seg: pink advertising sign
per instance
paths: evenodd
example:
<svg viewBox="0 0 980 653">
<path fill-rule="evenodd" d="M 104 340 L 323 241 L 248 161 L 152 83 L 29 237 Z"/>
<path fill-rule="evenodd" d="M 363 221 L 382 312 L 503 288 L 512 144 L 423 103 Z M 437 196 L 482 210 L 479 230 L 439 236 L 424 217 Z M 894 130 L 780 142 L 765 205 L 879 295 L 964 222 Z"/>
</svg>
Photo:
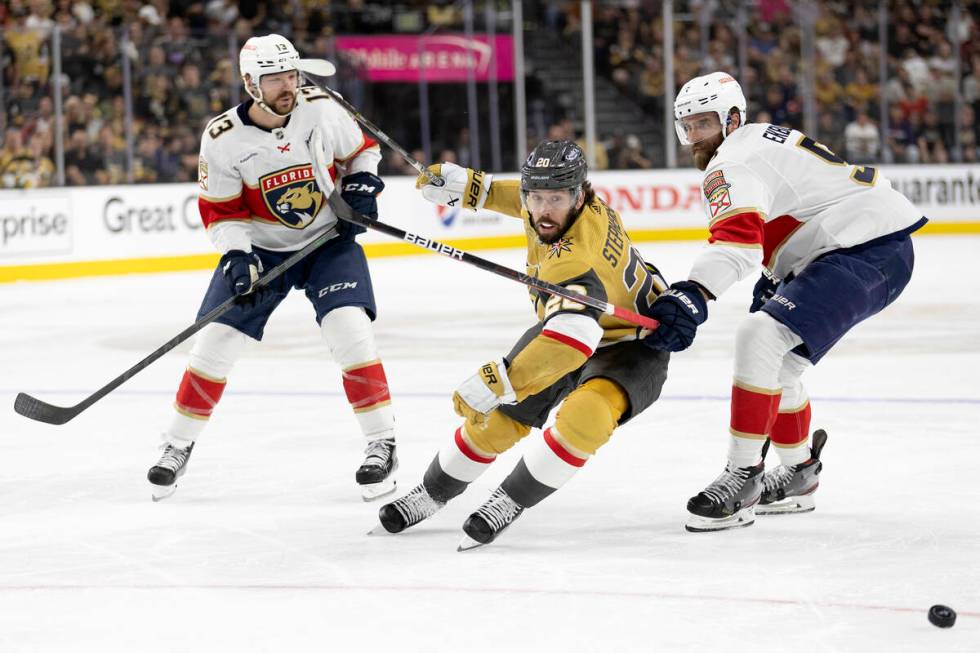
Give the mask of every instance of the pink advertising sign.
<svg viewBox="0 0 980 653">
<path fill-rule="evenodd" d="M 417 82 L 422 68 L 428 82 L 465 82 L 467 78 L 467 66 L 473 67 L 476 82 L 489 81 L 492 63 L 498 81 L 512 81 L 514 76 L 512 36 L 496 35 L 492 42 L 485 36 L 476 36 L 470 42 L 461 34 L 442 34 L 422 37 L 414 35 L 340 36 L 336 38 L 336 48 L 353 57 L 363 68 L 369 81 L 382 82 Z"/>
</svg>

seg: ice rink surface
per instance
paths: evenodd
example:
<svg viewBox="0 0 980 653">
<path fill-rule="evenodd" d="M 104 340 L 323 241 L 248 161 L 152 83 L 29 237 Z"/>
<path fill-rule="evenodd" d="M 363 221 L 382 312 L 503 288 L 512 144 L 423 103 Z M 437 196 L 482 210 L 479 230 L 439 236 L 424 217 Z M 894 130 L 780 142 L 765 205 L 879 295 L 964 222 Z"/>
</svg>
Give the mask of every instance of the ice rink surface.
<svg viewBox="0 0 980 653">
<path fill-rule="evenodd" d="M 685 533 L 685 501 L 721 472 L 726 451 L 734 327 L 747 309 L 752 279 L 734 288 L 716 305 L 692 350 L 675 356 L 662 400 L 622 429 L 567 486 L 530 511 L 492 546 L 457 554 L 461 523 L 508 473 L 520 455 L 520 444 L 439 515 L 400 536 L 369 536 L 379 504 L 362 503 L 352 478 L 364 445 L 303 294 L 294 293 L 271 321 L 264 341 L 246 351 L 174 497 L 152 504 L 144 474 L 153 461 L 185 361 L 186 343 L 63 427 L 35 424 L 12 412 L 19 389 L 63 406 L 76 403 L 190 324 L 210 274 L 206 272 L 0 285 L 2 472 L 0 476 L 0 652 L 25 651 L 497 651 L 980 651 L 980 300 L 975 289 L 980 237 L 918 237 L 917 266 L 911 285 L 895 305 L 855 330 L 804 379 L 812 397 L 814 424 L 830 433 L 814 514 L 760 517 L 751 528 L 712 534 Z M 533 319 L 524 289 L 512 282 L 446 259 L 425 256 L 372 261 L 380 313 L 376 331 L 398 414 L 401 494 L 417 484 L 427 463 L 459 424 L 448 397 L 480 363 L 503 354 Z M 639 249 L 672 280 L 684 276 L 699 245 L 644 243 Z M 926 609 L 939 602 L 960 614 L 954 629 L 940 630 L 927 623 Z M 512 267 L 523 265 L 522 250 L 485 254 Z"/>
</svg>

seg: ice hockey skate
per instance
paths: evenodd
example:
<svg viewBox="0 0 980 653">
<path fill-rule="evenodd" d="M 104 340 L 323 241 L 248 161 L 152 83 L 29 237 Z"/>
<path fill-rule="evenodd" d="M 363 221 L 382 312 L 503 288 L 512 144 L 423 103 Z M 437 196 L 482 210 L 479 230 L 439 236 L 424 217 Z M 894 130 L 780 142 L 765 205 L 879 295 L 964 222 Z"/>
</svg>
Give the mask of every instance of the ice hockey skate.
<svg viewBox="0 0 980 653">
<path fill-rule="evenodd" d="M 175 492 L 177 485 L 177 480 L 185 473 L 194 445 L 193 441 L 188 447 L 182 449 L 168 442 L 160 446 L 164 452 L 157 463 L 149 469 L 147 477 L 151 485 L 153 502 L 167 498 Z"/>
<path fill-rule="evenodd" d="M 754 510 L 761 497 L 764 461 L 755 466 L 734 468 L 726 467 L 725 471 L 704 490 L 688 501 L 687 508 L 691 514 L 685 527 L 689 532 L 705 532 L 745 527 L 750 526 L 755 520 Z"/>
<path fill-rule="evenodd" d="M 789 467 L 781 465 L 765 472 L 763 480 L 763 491 L 759 504 L 756 508 L 756 514 L 761 515 L 787 514 L 809 512 L 816 509 L 813 496 L 819 485 L 818 476 L 822 470 L 821 453 L 827 439 L 827 433 L 821 429 L 813 433 L 811 444 L 811 458 L 800 464 Z"/>
<path fill-rule="evenodd" d="M 365 451 L 365 459 L 355 474 L 357 484 L 360 485 L 363 501 L 371 501 L 394 492 L 396 488 L 395 473 L 398 467 L 398 462 L 395 443 L 394 439 L 378 439 L 370 442 Z"/>
<path fill-rule="evenodd" d="M 404 496 L 381 507 L 379 511 L 379 520 L 384 531 L 394 534 L 399 533 L 433 515 L 446 505 L 432 498 L 423 484 L 420 484 Z M 376 527 L 371 533 L 383 532 Z"/>
<path fill-rule="evenodd" d="M 457 551 L 467 551 L 491 543 L 520 516 L 525 509 L 515 502 L 502 488 L 498 488 L 484 504 L 475 512 L 468 517 L 463 526 L 464 535 L 458 546 Z"/>
</svg>

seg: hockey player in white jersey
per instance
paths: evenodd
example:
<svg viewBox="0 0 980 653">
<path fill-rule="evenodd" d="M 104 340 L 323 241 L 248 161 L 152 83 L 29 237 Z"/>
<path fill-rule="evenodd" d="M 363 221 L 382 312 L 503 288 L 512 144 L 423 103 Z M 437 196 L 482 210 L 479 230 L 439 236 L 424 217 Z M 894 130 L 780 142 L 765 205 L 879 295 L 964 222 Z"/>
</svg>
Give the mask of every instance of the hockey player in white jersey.
<svg viewBox="0 0 980 653">
<path fill-rule="evenodd" d="M 696 166 L 704 171 L 702 199 L 710 231 L 708 243 L 692 265 L 688 280 L 675 283 L 652 305 L 650 315 L 662 324 L 644 342 L 656 349 L 679 351 L 691 345 L 697 328 L 708 317 L 708 303 L 762 265 L 765 270 L 754 290 L 750 314 L 737 329 L 728 461 L 724 472 L 703 491 L 688 501 L 688 531 L 719 530 L 753 524 L 755 514 L 812 511 L 825 434 L 818 430 L 809 441 L 810 403 L 800 377 L 807 367 L 818 362 L 849 329 L 883 309 L 898 297 L 910 279 L 914 258 L 910 235 L 927 221 L 874 167 L 851 165 L 819 143 L 796 130 L 765 123 L 746 124 L 746 102 L 737 80 L 719 71 L 690 81 L 681 88 L 674 105 L 677 134 L 682 144 L 691 146 Z M 770 441 L 779 455 L 780 465 L 764 472 L 764 455 Z"/>
<path fill-rule="evenodd" d="M 325 201 L 330 190 L 317 187 L 307 143 L 321 145 L 331 181 L 339 183 L 343 198 L 359 212 L 377 218 L 376 197 L 385 186 L 376 173 L 380 157 L 378 143 L 364 135 L 352 118 L 329 96 L 314 87 L 299 87 L 298 53 L 286 38 L 272 34 L 248 39 L 240 53 L 240 70 L 249 99 L 210 121 L 203 133 L 199 169 L 200 213 L 208 235 L 221 256 L 197 318 L 234 296 L 240 297 L 235 307 L 200 332 L 178 389 L 172 422 L 163 434 L 162 457 L 148 472 L 155 500 L 172 494 L 201 432 L 222 395 L 228 375 L 248 339 L 261 340 L 267 319 L 292 288 L 302 289 L 313 305 L 321 333 L 341 369 L 344 390 L 366 440 L 366 458 L 354 476 L 366 501 L 394 491 L 395 452 L 394 421 L 385 373 L 377 353 L 371 325 L 376 313 L 370 275 L 362 248 L 353 239 L 363 229 L 338 220 Z M 260 275 L 318 237 L 333 233 L 333 238 L 258 293 L 251 290 Z"/>
</svg>

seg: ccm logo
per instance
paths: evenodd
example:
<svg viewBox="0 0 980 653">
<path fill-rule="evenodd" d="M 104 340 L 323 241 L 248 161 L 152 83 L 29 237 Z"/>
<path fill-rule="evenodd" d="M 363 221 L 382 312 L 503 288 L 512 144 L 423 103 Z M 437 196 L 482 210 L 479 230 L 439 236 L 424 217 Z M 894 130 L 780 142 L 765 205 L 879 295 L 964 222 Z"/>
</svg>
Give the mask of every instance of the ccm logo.
<svg viewBox="0 0 980 653">
<path fill-rule="evenodd" d="M 365 184 L 357 182 L 352 182 L 343 186 L 343 192 L 358 192 L 374 194 L 376 193 L 376 187 L 373 185 Z"/>
<path fill-rule="evenodd" d="M 328 294 L 339 291 L 349 289 L 355 289 L 358 283 L 356 282 L 339 282 L 323 288 L 319 292 L 317 296 L 321 298 Z"/>
</svg>

